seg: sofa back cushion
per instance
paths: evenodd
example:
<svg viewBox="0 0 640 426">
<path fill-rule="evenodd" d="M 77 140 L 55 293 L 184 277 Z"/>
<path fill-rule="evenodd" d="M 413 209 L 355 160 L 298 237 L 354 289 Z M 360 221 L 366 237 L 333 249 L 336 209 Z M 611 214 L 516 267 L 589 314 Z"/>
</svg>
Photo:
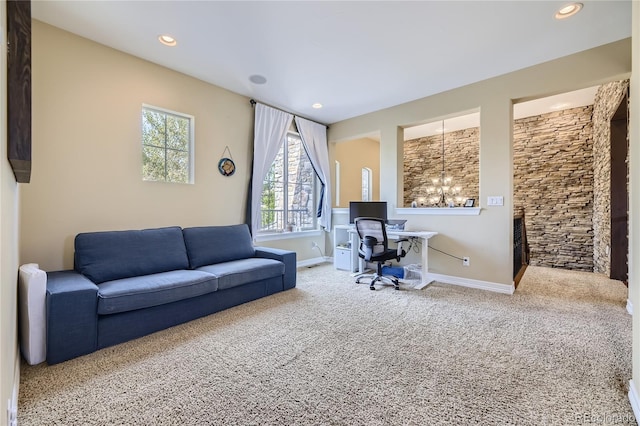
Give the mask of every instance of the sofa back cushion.
<svg viewBox="0 0 640 426">
<path fill-rule="evenodd" d="M 255 256 L 255 252 L 248 226 L 244 223 L 239 225 L 197 227 L 187 228 L 183 229 L 183 233 L 191 268 L 197 268 L 208 265 L 229 261 L 249 258 Z"/>
<path fill-rule="evenodd" d="M 183 237 L 182 230 L 179 226 L 163 228 L 139 230 L 96 232 L 78 234 L 75 239 L 75 269 L 97 284 L 107 281 L 189 268 L 189 262 Z"/>
</svg>

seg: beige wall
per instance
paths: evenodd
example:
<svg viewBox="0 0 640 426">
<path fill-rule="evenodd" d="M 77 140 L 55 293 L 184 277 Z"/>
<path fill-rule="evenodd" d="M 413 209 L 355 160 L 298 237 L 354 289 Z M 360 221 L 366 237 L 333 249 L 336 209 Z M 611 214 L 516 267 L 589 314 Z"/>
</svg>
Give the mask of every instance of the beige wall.
<svg viewBox="0 0 640 426">
<path fill-rule="evenodd" d="M 0 98 L 0 250 L 0 425 L 7 425 L 7 401 L 13 399 L 18 388 L 19 382 L 19 357 L 17 341 L 17 288 L 18 242 L 17 228 L 18 220 L 17 212 L 18 196 L 18 188 L 11 168 L 7 159 L 7 129 L 6 90 L 7 84 L 6 65 L 6 4 L 4 0 L 0 4 L 0 84 L 2 88 Z"/>
<path fill-rule="evenodd" d="M 632 18 L 633 22 L 632 31 L 633 44 L 632 49 L 632 74 L 630 84 L 630 176 L 630 241 L 629 264 L 629 297 L 635 312 L 633 319 L 632 375 L 636 396 L 640 390 L 640 277 L 640 2 L 632 1 Z"/>
<path fill-rule="evenodd" d="M 470 256 L 472 266 L 464 267 L 456 260 L 432 251 L 430 255 L 430 269 L 437 273 L 504 284 L 512 284 L 512 224 L 513 206 L 512 101 L 535 98 L 600 84 L 608 81 L 627 78 L 631 70 L 630 39 L 621 41 L 560 59 L 415 101 L 337 123 L 332 124 L 329 131 L 329 141 L 335 142 L 378 131 L 381 133 L 381 183 L 380 198 L 391 203 L 393 209 L 402 203 L 402 133 L 401 128 L 442 119 L 480 108 L 481 112 L 480 167 L 480 205 L 482 209 L 480 216 L 406 215 L 408 228 L 436 230 L 442 234 L 430 241 L 433 246 L 458 256 Z M 487 207 L 487 196 L 503 196 L 505 205 L 501 207 Z"/>
<path fill-rule="evenodd" d="M 20 263 L 37 262 L 46 270 L 73 268 L 73 239 L 78 232 L 172 226 L 221 225 L 243 223 L 249 174 L 253 121 L 253 112 L 248 98 L 84 39 L 35 20 L 33 30 L 33 165 L 32 182 L 21 190 Z M 195 116 L 195 185 L 141 181 L 140 117 L 143 103 Z M 216 166 L 227 144 L 238 169 L 232 177 L 223 177 Z M 298 258 L 315 257 L 310 250 L 302 250 Z M 322 235 L 317 240 L 322 247 L 325 241 Z"/>
<path fill-rule="evenodd" d="M 353 140 L 329 145 L 329 152 L 332 177 L 336 177 L 335 170 L 336 166 L 335 161 L 339 161 L 340 165 L 340 201 L 338 205 L 335 201 L 335 195 L 334 195 L 333 207 L 347 208 L 349 205 L 349 201 L 362 201 L 361 180 L 362 168 L 367 167 L 372 170 L 372 201 L 380 200 L 379 172 L 380 166 L 380 146 L 379 142 L 370 138 L 359 138 Z M 336 180 L 333 178 L 333 195 L 336 194 Z"/>
</svg>

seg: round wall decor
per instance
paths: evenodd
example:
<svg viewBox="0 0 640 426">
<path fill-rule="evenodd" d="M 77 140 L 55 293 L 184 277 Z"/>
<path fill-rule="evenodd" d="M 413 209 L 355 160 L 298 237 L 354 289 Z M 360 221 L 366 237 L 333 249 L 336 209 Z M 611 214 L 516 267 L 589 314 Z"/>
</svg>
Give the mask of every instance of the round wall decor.
<svg viewBox="0 0 640 426">
<path fill-rule="evenodd" d="M 225 157 L 224 157 L 219 160 L 218 167 L 219 172 L 224 176 L 230 176 L 234 174 L 235 172 L 235 164 L 232 159 Z"/>
<path fill-rule="evenodd" d="M 219 160 L 218 165 L 218 169 L 220 173 L 224 176 L 231 176 L 236 172 L 236 167 L 234 162 L 230 151 L 228 146 L 226 146 L 224 152 L 223 150 L 223 157 Z M 227 151 L 228 153 L 228 157 L 224 156 Z"/>
</svg>

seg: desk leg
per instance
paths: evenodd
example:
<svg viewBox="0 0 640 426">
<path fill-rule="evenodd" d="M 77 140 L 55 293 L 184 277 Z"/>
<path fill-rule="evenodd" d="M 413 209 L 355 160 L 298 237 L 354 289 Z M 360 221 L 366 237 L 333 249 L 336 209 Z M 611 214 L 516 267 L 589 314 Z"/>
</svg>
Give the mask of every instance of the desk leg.
<svg viewBox="0 0 640 426">
<path fill-rule="evenodd" d="M 434 281 L 429 275 L 428 268 L 428 238 L 422 238 L 422 259 L 421 282 L 419 286 L 415 287 L 417 289 L 421 289 L 425 287 Z"/>
<path fill-rule="evenodd" d="M 358 257 L 357 264 L 357 268 L 351 275 L 351 276 L 356 277 L 363 275 L 365 271 L 365 264 L 364 260 Z"/>
</svg>

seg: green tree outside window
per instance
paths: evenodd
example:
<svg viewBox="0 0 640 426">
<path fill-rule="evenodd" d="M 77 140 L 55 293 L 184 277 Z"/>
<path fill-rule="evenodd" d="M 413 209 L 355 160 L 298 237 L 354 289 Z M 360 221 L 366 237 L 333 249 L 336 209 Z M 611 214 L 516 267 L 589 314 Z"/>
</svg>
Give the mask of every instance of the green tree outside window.
<svg viewBox="0 0 640 426">
<path fill-rule="evenodd" d="M 192 183 L 192 163 L 191 159 L 192 143 L 192 133 L 193 118 L 143 106 L 142 113 L 142 154 L 143 158 L 142 165 L 143 181 L 157 181 L 181 183 Z"/>
</svg>

